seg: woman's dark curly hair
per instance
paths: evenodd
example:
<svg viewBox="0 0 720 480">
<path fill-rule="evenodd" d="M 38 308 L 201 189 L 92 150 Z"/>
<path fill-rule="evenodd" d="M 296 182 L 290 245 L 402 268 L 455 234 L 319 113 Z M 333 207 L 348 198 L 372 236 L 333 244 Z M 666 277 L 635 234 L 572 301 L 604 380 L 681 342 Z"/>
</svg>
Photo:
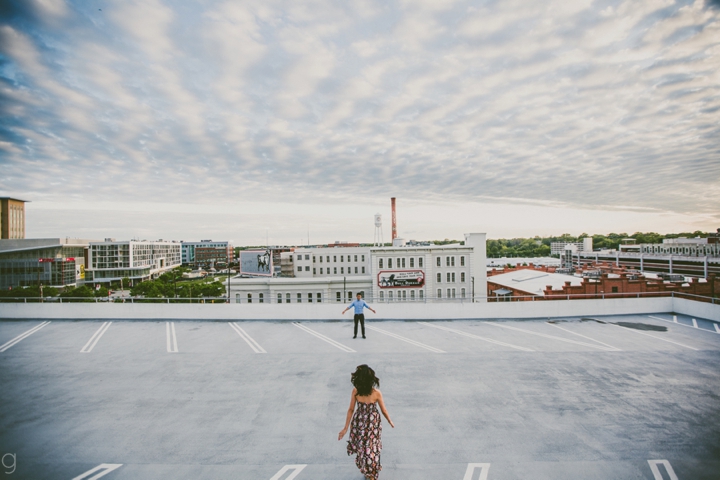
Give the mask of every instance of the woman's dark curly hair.
<svg viewBox="0 0 720 480">
<path fill-rule="evenodd" d="M 363 364 L 358 366 L 355 372 L 351 374 L 351 382 L 357 390 L 357 396 L 369 396 L 372 392 L 374 386 L 380 387 L 380 381 L 378 377 L 376 377 L 374 370 L 367 365 Z"/>
</svg>

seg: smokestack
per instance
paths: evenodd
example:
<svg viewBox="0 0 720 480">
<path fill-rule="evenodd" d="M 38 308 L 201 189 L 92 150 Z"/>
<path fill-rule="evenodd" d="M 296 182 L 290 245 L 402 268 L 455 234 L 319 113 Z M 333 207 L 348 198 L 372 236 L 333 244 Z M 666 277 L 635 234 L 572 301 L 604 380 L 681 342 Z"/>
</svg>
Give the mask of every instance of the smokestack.
<svg viewBox="0 0 720 480">
<path fill-rule="evenodd" d="M 392 240 L 395 240 L 397 237 L 397 232 L 396 211 L 396 198 L 391 196 L 392 223 Z"/>
</svg>

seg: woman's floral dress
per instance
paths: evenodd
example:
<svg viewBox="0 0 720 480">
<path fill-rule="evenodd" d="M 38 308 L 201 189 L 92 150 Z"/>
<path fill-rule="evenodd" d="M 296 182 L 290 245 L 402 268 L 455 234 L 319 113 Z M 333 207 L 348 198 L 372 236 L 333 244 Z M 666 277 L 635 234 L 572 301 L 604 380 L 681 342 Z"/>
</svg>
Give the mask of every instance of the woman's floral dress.
<svg viewBox="0 0 720 480">
<path fill-rule="evenodd" d="M 366 477 L 373 480 L 377 480 L 378 475 L 382 468 L 380 461 L 380 455 L 382 447 L 381 436 L 382 430 L 380 414 L 375 403 L 367 403 L 357 402 L 357 408 L 351 422 L 350 435 L 347 447 L 347 451 L 348 455 L 356 454 L 356 465 Z"/>
</svg>

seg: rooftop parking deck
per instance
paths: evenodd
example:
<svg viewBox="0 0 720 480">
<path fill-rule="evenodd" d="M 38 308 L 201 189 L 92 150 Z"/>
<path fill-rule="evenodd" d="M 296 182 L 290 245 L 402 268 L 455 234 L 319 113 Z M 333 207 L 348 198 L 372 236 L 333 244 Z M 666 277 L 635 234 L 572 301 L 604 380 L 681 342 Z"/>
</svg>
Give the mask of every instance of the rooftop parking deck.
<svg viewBox="0 0 720 480">
<path fill-rule="evenodd" d="M 342 428 L 351 391 L 350 374 L 358 364 L 367 363 L 376 370 L 395 429 L 383 422 L 382 480 L 573 479 L 716 479 L 720 468 L 720 326 L 711 321 L 666 313 L 660 314 L 531 320 L 367 321 L 367 339 L 352 339 L 352 320 L 287 322 L 51 320 L 0 321 L 0 453 L 4 478 L 102 479 L 363 479 L 336 434 Z"/>
</svg>

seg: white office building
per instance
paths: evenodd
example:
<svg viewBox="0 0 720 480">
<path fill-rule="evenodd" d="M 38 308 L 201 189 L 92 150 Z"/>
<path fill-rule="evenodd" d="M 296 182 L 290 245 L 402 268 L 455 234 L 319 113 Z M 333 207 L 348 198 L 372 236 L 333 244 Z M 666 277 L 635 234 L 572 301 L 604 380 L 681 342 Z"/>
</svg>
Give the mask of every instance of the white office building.
<svg viewBox="0 0 720 480">
<path fill-rule="evenodd" d="M 233 278 L 230 283 L 230 295 L 233 301 L 241 303 L 306 303 L 351 301 L 357 293 L 362 293 L 368 302 L 425 301 L 470 301 L 486 295 L 486 237 L 484 233 L 466 235 L 465 244 L 380 247 L 342 247 L 300 248 L 281 254 L 284 265 L 292 265 L 293 277 L 245 278 Z"/>
<path fill-rule="evenodd" d="M 88 254 L 88 266 L 85 272 L 85 283 L 102 283 L 115 282 L 127 277 L 133 281 L 141 281 L 153 279 L 165 272 L 181 265 L 181 244 L 177 242 L 161 241 L 116 241 L 112 239 L 107 239 L 103 242 L 92 242 L 89 247 Z"/>
</svg>

